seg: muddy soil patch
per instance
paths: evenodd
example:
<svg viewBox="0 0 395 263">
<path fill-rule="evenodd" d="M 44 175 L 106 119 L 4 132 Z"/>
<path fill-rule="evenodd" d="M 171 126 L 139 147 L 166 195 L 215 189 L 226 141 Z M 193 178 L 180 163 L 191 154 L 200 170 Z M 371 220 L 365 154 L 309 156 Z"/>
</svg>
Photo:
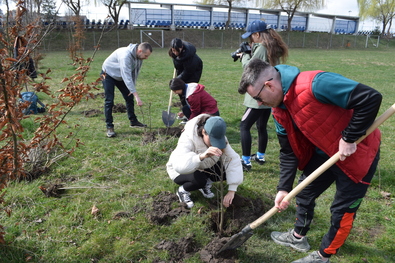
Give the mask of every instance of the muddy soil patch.
<svg viewBox="0 0 395 263">
<path fill-rule="evenodd" d="M 245 226 L 259 217 L 263 214 L 268 210 L 261 199 L 250 199 L 236 194 L 233 203 L 230 207 L 226 209 L 224 216 L 224 223 L 222 227 L 222 232 L 224 236 L 231 236 L 237 233 Z M 215 233 L 220 232 L 220 212 L 212 212 L 210 217 L 211 221 L 210 224 L 211 230 L 215 232 Z"/>
<path fill-rule="evenodd" d="M 95 100 L 96 98 L 100 98 L 104 99 L 105 97 L 105 93 L 98 93 L 94 95 Z"/>
<path fill-rule="evenodd" d="M 189 236 L 191 237 L 184 237 L 179 240 L 176 242 L 163 240 L 159 244 L 155 246 L 156 249 L 167 250 L 173 262 L 184 262 L 184 260 L 192 256 L 199 250 L 197 245 L 194 240 L 193 236 Z M 156 262 L 162 262 L 160 261 L 153 261 Z"/>
<path fill-rule="evenodd" d="M 178 198 L 176 195 L 169 192 L 161 192 L 158 196 L 154 197 L 153 205 L 153 209 L 151 212 L 147 212 L 147 216 L 150 221 L 155 224 L 160 225 L 170 225 L 172 220 L 180 216 L 190 213 L 190 210 L 186 208 L 183 204 L 178 202 Z M 177 203 L 177 207 L 174 207 L 174 204 Z"/>
<path fill-rule="evenodd" d="M 168 139 L 172 137 L 176 137 L 176 138 L 180 137 L 182 131 L 182 127 L 169 127 L 167 128 L 161 128 L 156 130 L 152 132 L 145 132 L 143 135 L 143 144 L 153 143 L 154 142 L 158 140 L 158 138 L 163 138 Z"/>
<path fill-rule="evenodd" d="M 208 221 L 204 221 L 209 225 L 210 230 L 214 232 L 216 236 L 211 242 L 204 247 L 197 247 L 192 233 L 185 233 L 186 237 L 182 237 L 177 241 L 162 240 L 156 247 L 158 249 L 164 249 L 168 251 L 172 258 L 173 262 L 181 262 L 192 255 L 199 253 L 200 258 L 203 262 L 218 263 L 233 263 L 237 261 L 237 255 L 236 250 L 227 250 L 218 254 L 218 252 L 229 240 L 232 235 L 238 233 L 244 227 L 266 212 L 268 208 L 261 199 L 250 199 L 236 194 L 232 206 L 226 209 L 224 216 L 224 222 L 222 228 L 222 232 L 220 232 L 220 212 L 203 210 L 199 210 L 199 214 L 201 211 L 210 213 Z M 154 198 L 153 203 L 153 210 L 148 212 L 148 218 L 152 223 L 160 225 L 169 225 L 180 216 L 191 213 L 191 210 L 186 208 L 185 204 L 179 203 L 178 198 L 175 194 L 168 192 L 163 192 Z M 211 199 L 210 204 L 211 208 L 216 209 L 218 206 L 216 199 Z M 163 262 L 158 259 L 155 263 Z"/>
<path fill-rule="evenodd" d="M 121 103 L 118 103 L 114 105 L 113 108 L 113 113 L 126 113 L 127 110 L 125 105 Z"/>
<path fill-rule="evenodd" d="M 94 117 L 98 115 L 103 113 L 103 111 L 95 109 L 89 109 L 91 110 L 82 111 L 82 115 L 84 115 L 86 117 Z"/>
</svg>

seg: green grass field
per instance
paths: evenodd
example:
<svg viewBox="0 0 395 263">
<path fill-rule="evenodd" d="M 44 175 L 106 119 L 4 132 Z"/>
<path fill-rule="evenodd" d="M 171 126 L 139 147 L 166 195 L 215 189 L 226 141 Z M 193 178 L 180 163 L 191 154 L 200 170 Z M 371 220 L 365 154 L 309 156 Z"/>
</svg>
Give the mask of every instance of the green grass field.
<svg viewBox="0 0 395 263">
<path fill-rule="evenodd" d="M 66 117 L 67 125 L 60 126 L 59 135 L 65 146 L 73 145 L 73 139 L 78 138 L 84 143 L 69 157 L 56 162 L 49 173 L 31 182 L 11 182 L 6 192 L 4 205 L 12 209 L 11 217 L 0 213 L 0 222 L 6 229 L 5 237 L 8 244 L 0 247 L 0 262 L 18 263 L 23 262 L 160 262 L 172 262 L 167 252 L 154 247 L 162 240 L 177 240 L 193 233 L 198 245 L 203 247 L 214 237 L 206 224 L 209 213 L 198 213 L 198 209 L 202 207 L 209 209 L 207 201 L 197 193 L 192 194 L 195 204 L 190 214 L 177 218 L 169 225 L 160 226 L 154 225 L 146 218 L 145 209 L 151 209 L 153 197 L 164 191 L 175 192 L 176 186 L 168 177 L 165 166 L 170 153 L 177 143 L 177 138 L 170 138 L 157 134 L 155 143 L 143 143 L 143 133 L 165 128 L 161 117 L 162 111 L 167 110 L 169 95 L 168 83 L 173 73 L 172 62 L 165 49 L 155 49 L 150 58 L 145 61 L 137 84 L 137 90 L 145 105 L 135 110 L 140 120 L 150 126 L 146 129 L 131 129 L 125 113 L 114 113 L 115 129 L 119 136 L 107 139 L 103 113 L 92 117 L 85 117 L 81 112 L 94 109 L 102 111 L 104 101 L 100 96 L 80 104 Z M 335 263 L 374 263 L 395 262 L 395 249 L 392 238 L 395 234 L 395 218 L 394 203 L 395 183 L 393 159 L 395 115 L 381 126 L 383 137 L 381 151 L 381 160 L 375 177 L 357 216 L 351 235 L 338 254 L 330 260 Z M 322 70 L 335 72 L 375 88 L 385 95 L 379 115 L 395 102 L 394 56 L 393 51 L 370 50 L 345 50 L 291 49 L 288 64 L 296 66 L 303 70 Z M 242 71 L 241 62 L 234 62 L 229 54 L 235 50 L 201 49 L 197 51 L 205 63 L 201 83 L 217 100 L 220 111 L 228 126 L 227 136 L 234 149 L 241 154 L 238 125 L 245 109 L 242 103 L 244 97 L 236 92 Z M 254 235 L 238 250 L 239 263 L 273 263 L 290 262 L 307 255 L 275 244 L 270 237 L 270 231 L 285 231 L 292 227 L 295 209 L 291 206 L 286 211 L 274 216 L 256 230 Z M 279 173 L 279 148 L 272 119 L 268 123 L 269 141 L 266 164 L 262 166 L 254 165 L 252 171 L 245 174 L 245 180 L 238 190 L 239 195 L 251 198 L 262 198 L 268 207 L 272 207 Z M 50 83 L 54 91 L 62 87 L 61 80 L 75 73 L 67 52 L 46 53 L 38 71 L 52 70 Z M 332 186 L 318 201 L 315 218 L 308 236 L 311 248 L 317 251 L 321 238 L 328 228 L 330 214 L 329 209 L 335 191 Z M 47 197 L 40 191 L 39 186 L 57 183 L 76 188 L 67 190 L 60 198 Z M 96 55 L 88 76 L 89 82 L 98 78 L 102 62 L 113 50 L 101 50 Z M 25 119 L 26 136 L 34 131 L 35 125 L 31 119 Z M 120 211 L 132 212 L 132 217 L 114 220 L 114 214 Z M 198 253 L 183 262 L 201 262 Z M 252 152 L 256 151 L 256 130 L 252 129 L 253 141 Z M 90 215 L 93 205 L 101 210 L 97 216 Z M 116 103 L 124 103 L 120 93 L 116 92 Z M 46 103 L 50 103 L 49 98 L 40 93 L 40 98 Z M 99 85 L 95 95 L 104 91 Z M 71 132 L 75 135 L 70 138 L 64 137 Z M 385 193 L 393 194 L 388 197 Z"/>
</svg>

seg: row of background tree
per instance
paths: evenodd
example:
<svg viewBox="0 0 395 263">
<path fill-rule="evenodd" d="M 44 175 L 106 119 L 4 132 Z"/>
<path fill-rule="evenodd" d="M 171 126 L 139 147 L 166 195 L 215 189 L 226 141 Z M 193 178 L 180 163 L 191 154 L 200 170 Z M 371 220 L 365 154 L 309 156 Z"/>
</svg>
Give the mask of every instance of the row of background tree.
<svg viewBox="0 0 395 263">
<path fill-rule="evenodd" d="M 288 30 L 290 30 L 292 20 L 296 12 L 312 12 L 324 8 L 326 4 L 324 0 L 203 0 L 194 2 L 197 4 L 208 5 L 224 5 L 228 6 L 228 15 L 226 25 L 228 29 L 231 19 L 231 13 L 233 8 L 240 7 L 250 7 L 281 10 L 288 15 Z M 395 0 L 357 0 L 359 11 L 359 16 L 362 21 L 366 19 L 373 19 L 381 23 L 381 34 L 390 35 L 393 20 L 395 16 Z M 119 25 L 121 10 L 129 1 L 125 0 L 100 0 L 100 2 L 89 0 L 61 0 L 62 4 L 66 5 L 69 12 L 72 16 L 78 17 L 84 20 L 82 14 L 83 7 L 88 7 L 94 5 L 104 5 L 108 12 L 108 17 L 112 20 L 115 25 Z M 26 0 L 25 5 L 29 14 L 25 17 L 33 19 L 39 14 L 42 20 L 46 22 L 53 22 L 60 18 L 59 9 L 56 0 Z M 1 10 L 3 14 L 3 23 L 12 21 L 16 11 L 10 6 L 15 4 L 8 0 L 3 0 L 7 10 Z M 136 2 L 152 2 L 148 0 L 135 1 Z"/>
</svg>

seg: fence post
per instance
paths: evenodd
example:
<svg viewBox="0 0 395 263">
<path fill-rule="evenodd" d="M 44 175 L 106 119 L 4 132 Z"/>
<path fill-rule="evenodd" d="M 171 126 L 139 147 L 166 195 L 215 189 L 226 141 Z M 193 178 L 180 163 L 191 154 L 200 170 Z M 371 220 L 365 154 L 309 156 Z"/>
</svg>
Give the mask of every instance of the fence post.
<svg viewBox="0 0 395 263">
<path fill-rule="evenodd" d="M 206 32 L 202 31 L 202 48 L 205 48 L 205 34 L 204 33 Z"/>
<path fill-rule="evenodd" d="M 368 42 L 369 34 L 367 34 L 365 45 L 365 48 L 369 47 L 368 46 Z"/>
<path fill-rule="evenodd" d="M 119 30 L 116 30 L 117 34 L 118 48 L 120 47 L 120 43 Z"/>
<path fill-rule="evenodd" d="M 161 32 L 161 39 L 162 43 L 160 44 L 162 44 L 161 48 L 164 48 L 164 33 L 162 29 Z"/>
<path fill-rule="evenodd" d="M 96 46 L 96 40 L 95 36 L 95 32 L 93 29 L 93 34 L 94 46 Z"/>
<path fill-rule="evenodd" d="M 303 39 L 302 46 L 304 49 L 305 45 L 305 40 L 306 34 L 304 31 L 303 35 Z"/>
</svg>

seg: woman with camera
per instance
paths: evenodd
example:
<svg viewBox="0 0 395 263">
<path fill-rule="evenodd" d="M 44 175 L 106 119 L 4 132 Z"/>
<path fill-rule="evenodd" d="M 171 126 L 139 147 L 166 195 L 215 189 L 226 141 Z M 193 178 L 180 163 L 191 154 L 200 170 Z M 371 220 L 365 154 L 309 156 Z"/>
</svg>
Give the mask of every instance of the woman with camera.
<svg viewBox="0 0 395 263">
<path fill-rule="evenodd" d="M 252 159 L 262 166 L 265 162 L 265 153 L 268 141 L 267 123 L 271 113 L 271 108 L 263 105 L 259 106 L 256 100 L 246 93 L 245 96 L 243 105 L 247 107 L 241 121 L 240 126 L 242 153 L 242 160 L 241 160 L 244 171 L 250 171 L 252 166 L 251 159 Z M 255 20 L 248 25 L 247 32 L 242 35 L 243 39 L 249 38 L 251 46 L 252 47 L 250 52 L 239 53 L 243 67 L 248 64 L 252 58 L 259 58 L 270 63 L 273 67 L 281 62 L 284 63 L 288 56 L 288 47 L 277 32 L 274 29 L 268 28 L 266 22 L 259 20 Z M 251 155 L 251 144 L 252 142 L 250 129 L 255 122 L 256 124 L 258 132 L 258 150 L 255 154 Z"/>
</svg>

